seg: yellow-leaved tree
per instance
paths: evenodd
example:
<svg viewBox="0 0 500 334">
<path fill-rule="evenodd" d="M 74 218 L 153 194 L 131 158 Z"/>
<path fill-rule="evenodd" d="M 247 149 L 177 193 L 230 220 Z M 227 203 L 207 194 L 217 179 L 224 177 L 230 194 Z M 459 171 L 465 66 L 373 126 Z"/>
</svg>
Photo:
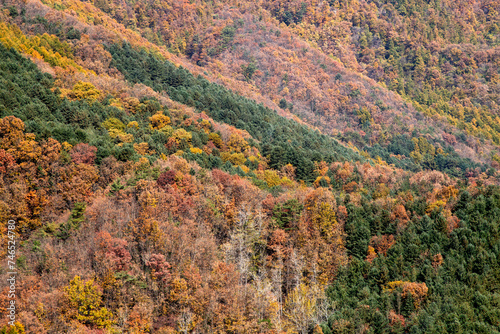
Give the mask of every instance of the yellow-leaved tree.
<svg viewBox="0 0 500 334">
<path fill-rule="evenodd" d="M 107 308 L 103 307 L 102 293 L 96 285 L 95 285 L 93 280 L 89 280 L 84 283 L 79 276 L 75 276 L 73 280 L 70 281 L 69 286 L 64 288 L 65 293 L 64 297 L 66 301 L 63 311 L 69 319 L 74 319 L 87 326 L 99 328 L 109 328 L 113 323 L 112 314 Z"/>
<path fill-rule="evenodd" d="M 332 194 L 328 189 L 320 187 L 311 192 L 306 198 L 304 203 L 305 210 L 306 228 L 302 229 L 305 238 L 314 239 L 314 247 L 309 247 L 306 256 L 311 257 L 317 257 L 319 266 L 318 279 L 321 283 L 326 283 L 334 274 L 336 269 L 340 265 L 346 262 L 343 228 L 342 224 L 337 220 L 335 212 L 336 202 Z M 317 270 L 311 267 L 311 271 Z"/>
<path fill-rule="evenodd" d="M 160 130 L 171 123 L 171 121 L 169 117 L 163 114 L 163 111 L 159 111 L 154 115 L 150 117 L 149 118 L 149 119 L 151 123 L 150 125 L 152 129 Z"/>
<path fill-rule="evenodd" d="M 16 321 L 13 326 L 9 325 L 5 325 L 4 327 L 0 329 L 0 334 L 24 334 L 26 333 L 24 327 L 20 322 Z"/>
<path fill-rule="evenodd" d="M 101 93 L 92 83 L 79 81 L 79 82 L 74 85 L 72 91 L 69 92 L 68 95 L 69 98 L 79 100 L 87 100 L 94 101 L 98 99 L 100 97 Z"/>
</svg>

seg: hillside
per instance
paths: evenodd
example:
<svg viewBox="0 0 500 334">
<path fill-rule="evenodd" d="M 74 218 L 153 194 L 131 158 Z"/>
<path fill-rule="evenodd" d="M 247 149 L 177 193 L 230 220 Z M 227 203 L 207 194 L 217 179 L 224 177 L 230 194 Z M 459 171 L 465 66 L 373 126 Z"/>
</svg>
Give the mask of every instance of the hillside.
<svg viewBox="0 0 500 334">
<path fill-rule="evenodd" d="M 3 1 L 0 10 L 0 218 L 15 221 L 15 236 L 6 222 L 1 229 L 1 256 L 0 333 L 435 333 L 497 333 L 500 326 L 500 223 L 498 83 L 498 4 L 491 2 L 404 2 L 190 1 L 39 0 Z M 16 271 L 15 298 L 9 295 L 7 260 Z M 15 325 L 10 327 L 8 316 L 15 299 Z"/>
<path fill-rule="evenodd" d="M 273 10 L 266 11 L 254 4 L 223 2 L 212 4 L 201 2 L 145 2 L 125 4 L 121 2 L 98 1 L 93 5 L 73 0 L 66 0 L 56 5 L 49 1 L 45 2 L 56 11 L 31 1 L 27 7 L 33 6 L 32 15 L 45 12 L 43 24 L 16 18 L 21 28 L 28 32 L 46 33 L 64 36 L 65 31 L 75 24 L 72 13 L 79 13 L 81 31 L 88 31 L 91 45 L 108 45 L 122 39 L 126 40 L 137 46 L 155 50 L 175 63 L 206 77 L 289 117 L 296 115 L 306 123 L 355 146 L 374 160 L 378 157 L 396 166 L 417 171 L 423 168 L 438 169 L 462 177 L 468 168 L 476 168 L 465 160 L 470 159 L 475 163 L 496 164 L 498 149 L 492 136 L 497 122 L 494 110 L 486 111 L 487 118 L 478 125 L 479 116 L 463 118 L 461 122 L 423 107 L 422 103 L 403 94 L 401 97 L 385 88 L 389 83 L 378 84 L 364 74 L 349 68 L 356 59 L 341 57 L 342 61 L 333 54 L 302 41 L 293 31 L 294 24 L 278 24 Z M 110 60 L 109 55 L 101 52 L 95 54 L 81 44 L 76 57 L 98 71 L 105 72 Z M 403 149 L 401 144 L 411 140 L 428 141 L 434 149 L 427 158 L 415 145 Z M 405 79 L 405 75 L 393 73 L 390 77 Z M 478 134 L 481 129 L 489 131 L 490 135 Z M 492 103 L 482 102 L 483 109 Z M 450 77 L 449 81 L 460 82 Z M 326 15 L 332 11 L 324 9 Z M 449 105 L 447 110 L 455 110 Z"/>
</svg>

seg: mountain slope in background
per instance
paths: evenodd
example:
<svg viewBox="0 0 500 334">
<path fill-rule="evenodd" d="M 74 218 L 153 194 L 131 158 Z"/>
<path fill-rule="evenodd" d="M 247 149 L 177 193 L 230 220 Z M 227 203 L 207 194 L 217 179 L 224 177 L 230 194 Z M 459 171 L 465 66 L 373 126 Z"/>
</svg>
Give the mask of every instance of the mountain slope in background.
<svg viewBox="0 0 500 334">
<path fill-rule="evenodd" d="M 427 160 L 422 157 L 427 152 L 419 152 L 418 145 L 410 145 L 409 150 L 393 148 L 402 142 L 412 140 L 428 140 L 434 148 L 482 163 L 491 163 L 496 154 L 495 142 L 488 144 L 495 132 L 495 110 L 486 111 L 487 119 L 477 127 L 479 117 L 462 117 L 460 122 L 446 115 L 424 110 L 420 102 L 403 94 L 407 102 L 357 72 L 358 66 L 348 70 L 338 61 L 333 60 L 337 54 L 329 53 L 330 57 L 300 40 L 293 32 L 296 23 L 284 21 L 291 25 L 278 24 L 276 10 L 263 10 L 261 6 L 245 3 L 209 3 L 159 2 L 126 4 L 109 1 L 97 1 L 93 6 L 76 1 L 67 0 L 57 4 L 47 3 L 58 10 L 44 18 L 56 20 L 51 24 L 38 24 L 36 29 L 57 34 L 57 24 L 62 20 L 61 13 L 79 12 L 93 31 L 101 31 L 90 35 L 99 43 L 109 44 L 112 40 L 111 31 L 122 38 L 135 40 L 137 45 L 155 47 L 139 37 L 139 33 L 156 45 L 163 45 L 172 52 L 187 55 L 187 59 L 174 59 L 196 73 L 207 75 L 244 95 L 257 100 L 274 109 L 279 105 L 284 109 L 290 110 L 311 125 L 318 127 L 326 133 L 338 134 L 340 139 L 355 145 L 373 158 L 380 158 L 399 167 L 415 164 L 414 168 L 436 168 L 455 174 L 462 164 L 455 159 L 434 153 Z M 329 20 L 316 18 L 320 13 L 330 19 L 334 10 L 328 6 L 319 10 L 305 10 L 302 26 L 313 19 L 320 20 L 314 24 L 326 29 L 333 24 L 318 24 Z M 388 76 L 407 80 L 405 74 L 394 71 Z M 357 36 L 346 34 L 343 41 L 348 44 Z M 459 83 L 453 76 L 468 74 L 451 72 L 449 81 Z M 489 131 L 491 135 L 479 135 L 480 129 Z M 353 25 L 343 21 L 337 27 Z M 409 69 L 404 58 L 399 63 Z M 202 66 L 193 67 L 187 60 Z M 352 8 L 348 5 L 345 11 L 352 13 Z M 447 108 L 455 111 L 446 100 Z M 315 5 L 303 3 L 310 9 Z M 482 108 L 492 104 L 483 102 Z M 341 56 L 344 64 L 350 62 Z M 74 22 L 69 17 L 67 25 Z M 339 44 L 338 38 L 331 38 Z M 431 119 L 424 115 L 434 115 Z"/>
<path fill-rule="evenodd" d="M 16 326 L 6 326 L 9 285 L 2 279 L 0 302 L 2 333 L 379 333 L 462 332 L 495 333 L 499 326 L 500 190 L 498 186 L 497 81 L 498 4 L 494 2 L 341 2 L 151 1 L 3 0 L 0 15 L 0 218 L 16 220 L 16 255 L 3 248 L 0 255 L 14 259 L 19 273 L 16 282 Z M 4 244 L 13 239 L 4 225 L 0 234 Z"/>
<path fill-rule="evenodd" d="M 415 127 L 419 135 L 428 134 L 430 138 L 454 145 L 461 155 L 484 161 L 490 159 L 495 153 L 484 141 L 489 140 L 498 145 L 498 122 L 496 68 L 498 15 L 492 3 L 462 4 L 412 2 L 409 6 L 385 2 L 376 5 L 363 2 L 344 3 L 332 2 L 266 2 L 251 4 L 245 2 L 189 3 L 172 1 L 147 3 L 98 1 L 95 5 L 129 28 L 139 31 L 150 40 L 168 47 L 171 51 L 187 55 L 194 62 L 228 76 L 250 81 L 265 96 L 284 107 L 292 107 L 302 118 L 328 132 L 335 129 L 348 134 L 347 139 L 371 146 L 378 142 L 381 146 L 388 146 L 394 134 L 412 132 Z M 381 93 L 374 90 L 375 83 L 356 73 L 366 75 L 401 95 L 411 106 L 402 107 L 402 100 L 380 87 Z M 360 141 L 356 135 L 349 136 L 351 127 L 358 131 L 361 127 L 369 134 Z M 483 140 L 473 144 L 460 129 Z M 475 153 L 456 143 L 457 141 L 474 148 Z M 394 113 L 400 116 L 400 122 L 394 122 Z M 300 42 L 300 36 L 312 44 Z M 448 17 L 458 17 L 452 23 Z M 422 115 L 434 116 L 427 120 Z"/>
</svg>

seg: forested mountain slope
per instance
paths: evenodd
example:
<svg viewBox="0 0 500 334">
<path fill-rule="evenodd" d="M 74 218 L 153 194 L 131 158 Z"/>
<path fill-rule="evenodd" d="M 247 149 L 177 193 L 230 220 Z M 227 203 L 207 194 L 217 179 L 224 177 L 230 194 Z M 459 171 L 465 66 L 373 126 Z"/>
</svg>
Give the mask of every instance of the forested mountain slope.
<svg viewBox="0 0 500 334">
<path fill-rule="evenodd" d="M 416 164 L 415 171 L 422 167 L 443 170 L 456 174 L 463 164 L 446 153 L 454 153 L 480 163 L 494 163 L 498 160 L 495 135 L 497 121 L 493 102 L 479 101 L 484 111 L 470 109 L 439 102 L 441 107 L 424 108 L 421 100 L 410 98 L 404 91 L 398 91 L 402 96 L 390 92 L 391 85 L 377 77 L 381 85 L 364 75 L 370 74 L 353 65 L 355 52 L 347 50 L 355 47 L 358 29 L 353 27 L 351 33 L 345 30 L 342 43 L 331 31 L 331 45 L 340 42 L 352 57 L 345 57 L 301 40 L 303 34 L 294 30 L 298 23 L 298 18 L 288 21 L 278 14 L 293 15 L 293 9 L 274 9 L 270 3 L 220 2 L 213 3 L 172 1 L 127 3 L 108 1 L 96 1 L 94 5 L 74 0 L 59 2 L 45 1 L 53 10 L 36 2 L 29 2 L 26 11 L 36 17 L 39 12 L 45 13 L 43 22 L 22 20 L 21 14 L 15 19 L 23 30 L 41 33 L 46 32 L 66 38 L 66 30 L 75 24 L 73 14 L 78 13 L 80 30 L 88 32 L 90 45 L 107 45 L 121 39 L 129 40 L 134 45 L 160 51 L 166 57 L 196 73 L 201 74 L 265 105 L 289 115 L 293 112 L 308 124 L 318 127 L 327 134 L 335 134 L 342 140 L 353 144 L 373 158 L 379 156 L 386 161 L 400 167 Z M 326 30 L 333 25 L 338 29 L 352 25 L 346 13 L 334 20 L 332 15 L 341 11 L 333 4 L 313 10 L 315 4 L 304 3 L 301 25 Z M 99 72 L 108 71 L 109 55 L 92 51 L 79 42 L 77 57 Z M 453 79 L 459 77 L 483 79 L 482 72 L 470 74 L 457 70 L 441 81 L 448 86 L 447 98 L 455 101 L 460 94 L 454 92 L 462 80 Z M 403 69 L 384 69 L 390 79 L 407 80 Z M 353 15 L 356 4 L 341 5 L 349 15 Z M 413 69 L 405 56 L 398 63 L 406 69 Z M 410 140 L 418 141 L 405 149 L 395 148 Z M 419 141 L 429 141 L 429 149 L 420 149 Z M 490 90 L 488 101 L 495 101 L 494 84 Z M 449 61 L 442 57 L 440 68 L 447 68 Z M 465 114 L 473 116 L 452 117 L 452 113 Z M 477 90 L 474 96 L 482 98 L 486 95 Z M 433 111 L 440 108 L 449 112 L 440 114 Z M 407 42 L 396 40 L 399 49 Z M 364 13 L 365 7 L 360 5 L 359 13 Z M 417 87 L 411 88 L 406 91 L 417 92 Z M 448 30 L 447 26 L 440 26 L 442 30 Z M 279 24 L 275 17 L 284 22 Z"/>
<path fill-rule="evenodd" d="M 16 326 L 7 326 L 8 302 L 7 268 L 1 265 L 0 333 L 273 333 L 496 333 L 500 325 L 500 189 L 498 185 L 497 77 L 498 4 L 491 2 L 340 2 L 154 1 L 2 0 L 0 15 L 0 218 L 16 221 Z M 3 245 L 13 238 L 5 223 L 0 230 Z M 3 261 L 13 256 L 6 247 L 0 248 Z"/>
</svg>

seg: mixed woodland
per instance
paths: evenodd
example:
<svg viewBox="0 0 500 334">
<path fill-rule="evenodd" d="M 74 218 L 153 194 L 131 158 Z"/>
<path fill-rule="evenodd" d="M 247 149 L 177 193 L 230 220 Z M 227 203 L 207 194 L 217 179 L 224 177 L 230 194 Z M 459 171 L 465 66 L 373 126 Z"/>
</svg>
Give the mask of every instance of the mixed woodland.
<svg viewBox="0 0 500 334">
<path fill-rule="evenodd" d="M 0 334 L 93 333 L 274 333 L 323 334 L 346 333 L 499 333 L 500 323 L 500 2 L 494 0 L 462 1 L 440 0 L 331 0 L 327 1 L 165 0 L 0 0 L 0 242 Z M 8 220 L 16 221 L 16 324 L 10 327 L 8 320 Z"/>
</svg>

